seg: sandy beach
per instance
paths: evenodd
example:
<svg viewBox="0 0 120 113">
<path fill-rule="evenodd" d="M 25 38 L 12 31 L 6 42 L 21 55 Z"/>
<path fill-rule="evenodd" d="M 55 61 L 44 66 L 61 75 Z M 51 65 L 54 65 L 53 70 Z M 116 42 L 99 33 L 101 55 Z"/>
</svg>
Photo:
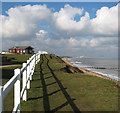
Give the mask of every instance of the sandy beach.
<svg viewBox="0 0 120 113">
<path fill-rule="evenodd" d="M 21 111 L 35 111 L 33 110 L 39 111 L 43 111 L 43 112 L 48 110 L 47 107 L 49 108 L 49 111 L 56 112 L 60 112 L 65 111 L 69 112 L 70 111 L 76 112 L 76 109 L 81 112 L 92 111 L 117 111 L 118 107 L 118 91 L 119 87 L 116 86 L 115 82 L 106 79 L 100 78 L 102 76 L 96 77 L 98 76 L 92 76 L 96 74 L 91 73 L 91 75 L 90 76 L 90 72 L 81 68 L 79 68 L 79 69 L 68 62 L 70 60 L 65 59 L 61 60 L 62 59 L 58 56 L 51 54 L 42 54 L 40 60 L 36 66 L 32 77 L 31 84 L 29 91 L 27 89 L 27 101 L 21 101 Z M 10 101 L 14 99 L 14 92 L 12 89 L 11 91 L 6 97 L 4 101 L 4 111 L 12 111 L 13 107 L 12 101 Z M 22 88 L 21 86 L 21 92 L 24 87 Z M 65 62 L 62 61 L 64 60 Z"/>
<path fill-rule="evenodd" d="M 90 71 L 80 67 L 75 66 L 68 61 L 67 58 L 62 58 L 63 61 L 67 64 L 71 65 L 71 66 L 79 68 L 81 70 L 86 74 L 99 77 L 105 79 L 113 80 L 114 81 L 118 84 L 118 82 L 117 81 L 110 78 L 104 76 Z"/>
</svg>

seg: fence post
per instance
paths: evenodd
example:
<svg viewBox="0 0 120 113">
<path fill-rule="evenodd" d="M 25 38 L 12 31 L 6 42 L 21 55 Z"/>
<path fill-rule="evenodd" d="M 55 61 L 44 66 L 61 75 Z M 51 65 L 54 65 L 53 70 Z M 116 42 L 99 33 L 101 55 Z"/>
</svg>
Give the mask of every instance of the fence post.
<svg viewBox="0 0 120 113">
<path fill-rule="evenodd" d="M 27 66 L 27 82 L 28 80 L 27 85 L 27 89 L 30 89 L 30 79 L 29 75 L 30 77 L 30 72 L 29 67 L 31 66 L 29 66 L 31 64 L 29 64 L 29 60 L 27 60 L 27 65 L 28 63 L 29 65 Z"/>
<path fill-rule="evenodd" d="M 3 109 L 3 100 L 2 96 L 3 88 L 4 87 L 0 86 L 0 113 L 2 113 Z"/>
<path fill-rule="evenodd" d="M 36 55 L 34 55 L 34 69 L 35 71 L 36 59 L 36 57 L 35 59 Z"/>
<path fill-rule="evenodd" d="M 37 65 L 37 52 L 35 55 L 35 62 Z"/>
<path fill-rule="evenodd" d="M 35 54 L 35 66 L 36 64 L 36 52 Z"/>
<path fill-rule="evenodd" d="M 39 59 L 39 54 L 37 54 L 37 64 Z"/>
<path fill-rule="evenodd" d="M 40 59 L 40 53 L 37 55 L 39 55 L 38 60 L 39 63 Z"/>
<path fill-rule="evenodd" d="M 38 62 L 38 52 L 37 54 L 37 64 Z"/>
<path fill-rule="evenodd" d="M 32 65 L 32 75 L 33 77 L 34 69 L 34 58 L 33 56 Z"/>
<path fill-rule="evenodd" d="M 36 65 L 37 63 L 37 52 L 36 54 Z"/>
<path fill-rule="evenodd" d="M 40 56 L 41 54 L 39 52 L 39 62 L 40 60 Z"/>
<path fill-rule="evenodd" d="M 30 80 L 32 80 L 31 71 L 31 62 L 32 62 L 30 58 L 29 61 L 30 59 L 29 69 L 30 73 L 29 71 L 30 76 Z"/>
<path fill-rule="evenodd" d="M 31 66 L 31 79 L 32 81 L 33 69 L 33 59 L 32 57 Z"/>
<path fill-rule="evenodd" d="M 26 87 L 27 86 L 27 67 L 26 67 L 27 66 L 27 63 L 23 63 L 23 67 L 26 67 L 23 73 L 23 88 L 25 88 L 25 91 L 24 90 L 23 97 L 22 98 L 24 101 L 27 101 L 27 90 L 26 90 L 27 87 Z M 25 88 L 26 87 L 26 88 Z"/>
<path fill-rule="evenodd" d="M 14 107 L 18 106 L 18 111 L 20 111 L 20 69 L 16 69 L 14 70 L 14 74 L 15 76 L 18 75 L 16 83 L 14 84 Z M 18 74 L 19 74 L 19 75 Z M 19 105 L 19 106 L 18 106 Z"/>
</svg>

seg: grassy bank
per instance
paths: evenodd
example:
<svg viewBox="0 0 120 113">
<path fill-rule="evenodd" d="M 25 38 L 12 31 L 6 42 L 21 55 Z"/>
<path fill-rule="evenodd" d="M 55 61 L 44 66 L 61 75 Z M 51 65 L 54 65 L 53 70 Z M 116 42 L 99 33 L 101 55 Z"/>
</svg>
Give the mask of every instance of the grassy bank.
<svg viewBox="0 0 120 113">
<path fill-rule="evenodd" d="M 33 55 L 34 54 L 6 54 L 2 55 L 3 57 L 6 56 L 8 61 L 4 62 L 1 63 L 4 65 L 9 65 L 12 64 L 10 65 L 15 64 L 22 64 L 22 63 L 27 61 L 29 57 Z"/>
<path fill-rule="evenodd" d="M 32 82 L 31 83 L 31 88 L 28 92 L 28 98 L 27 102 L 23 102 L 21 103 L 21 107 L 22 111 L 50 111 L 54 112 L 61 111 L 77 111 L 75 110 L 84 111 L 118 111 L 118 88 L 114 82 L 109 80 L 90 75 L 88 75 L 85 73 L 69 73 L 62 69 L 65 69 L 66 64 L 61 62 L 59 58 L 53 57 L 48 56 L 50 55 L 42 55 L 41 57 L 41 61 L 37 64 L 36 69 L 34 73 Z"/>
<path fill-rule="evenodd" d="M 9 80 L 14 74 L 14 69 L 19 68 L 23 67 L 22 66 L 22 63 L 27 61 L 32 55 L 33 54 L 6 54 L 2 56 L 6 56 L 8 61 L 2 62 L 4 65 L 10 65 L 17 64 L 21 64 L 18 66 L 13 66 L 15 67 L 10 66 L 8 67 L 4 67 L 0 68 L 0 72 L 2 72 L 2 78 L 4 81 L 2 82 L 6 82 L 6 80 Z"/>
<path fill-rule="evenodd" d="M 10 67 L 12 66 L 8 67 L 4 67 L 0 68 L 0 73 L 2 69 L 2 77 L 3 81 L 2 81 L 4 85 L 14 74 L 14 69 L 19 68 L 19 69 L 23 66 L 21 65 L 24 61 L 25 63 L 31 56 L 31 54 L 25 54 L 27 55 L 21 54 L 6 54 L 2 56 L 6 56 L 8 57 L 6 58 L 11 60 L 8 62 L 4 62 L 4 66 L 5 65 L 20 64 L 20 66 L 18 66 Z M 13 108 L 13 89 L 12 89 L 4 100 L 4 110 L 7 111 L 11 111 Z"/>
</svg>

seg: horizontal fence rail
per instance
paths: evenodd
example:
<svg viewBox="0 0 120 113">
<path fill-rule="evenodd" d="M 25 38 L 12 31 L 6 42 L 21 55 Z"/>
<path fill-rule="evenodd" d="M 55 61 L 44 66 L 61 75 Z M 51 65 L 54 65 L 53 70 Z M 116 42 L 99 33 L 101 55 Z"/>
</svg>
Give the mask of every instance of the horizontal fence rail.
<svg viewBox="0 0 120 113">
<path fill-rule="evenodd" d="M 32 80 L 32 76 L 34 72 L 35 66 L 40 60 L 40 55 L 43 54 L 47 54 L 47 52 L 43 51 L 39 51 L 39 52 L 35 54 L 30 58 L 29 59 L 28 61 L 27 59 L 27 63 L 23 63 L 22 66 L 22 68 L 20 69 L 15 69 L 14 71 L 14 75 L 4 86 L 0 86 L 0 113 L 4 112 L 3 111 L 3 107 L 4 109 L 3 103 L 4 99 L 13 87 L 14 87 L 14 105 L 13 112 L 20 112 L 20 102 L 21 100 L 26 101 L 27 101 L 27 89 L 30 89 L 30 81 Z M 20 85 L 22 79 L 22 89 L 20 89 Z"/>
</svg>

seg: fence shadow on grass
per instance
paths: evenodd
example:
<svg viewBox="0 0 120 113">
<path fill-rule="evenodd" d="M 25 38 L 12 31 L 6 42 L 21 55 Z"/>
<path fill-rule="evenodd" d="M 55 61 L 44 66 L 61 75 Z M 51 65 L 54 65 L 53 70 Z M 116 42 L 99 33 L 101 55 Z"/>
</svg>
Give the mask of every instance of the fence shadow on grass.
<svg viewBox="0 0 120 113">
<path fill-rule="evenodd" d="M 49 98 L 47 92 L 47 88 L 43 74 L 43 72 L 42 65 L 44 61 L 43 57 L 43 55 L 41 60 L 43 61 L 40 63 L 40 73 L 41 81 L 43 89 L 42 88 L 43 92 L 43 105 L 45 112 L 50 111 L 50 105 Z"/>
<path fill-rule="evenodd" d="M 55 84 L 57 83 L 55 82 L 51 82 L 53 83 L 46 84 L 45 87 Z M 45 88 L 42 86 L 38 86 L 40 87 L 31 87 L 34 88 Z"/>
<path fill-rule="evenodd" d="M 36 79 L 38 80 L 42 80 L 41 81 L 42 86 L 38 87 L 31 87 L 34 88 L 42 88 L 43 96 L 28 98 L 28 101 L 40 99 L 43 99 L 43 103 L 44 111 L 45 113 L 52 112 L 52 113 L 56 112 L 61 109 L 68 105 L 70 105 L 74 112 L 77 113 L 81 113 L 73 101 L 76 99 L 71 98 L 67 91 L 65 90 L 68 89 L 64 87 L 59 79 L 58 79 L 49 65 L 49 61 L 47 57 L 44 55 L 45 56 L 41 55 L 40 71 L 40 79 Z M 50 103 L 49 96 L 51 96 L 59 92 L 62 92 L 66 99 L 66 102 L 53 109 L 50 108 Z M 44 62 L 44 57 L 47 61 L 47 66 L 50 72 L 51 75 L 52 73 L 52 76 L 44 77 L 42 66 Z M 55 84 L 59 84 L 58 85 L 60 89 L 58 89 L 50 93 L 48 93 L 47 88 L 48 86 L 53 85 Z M 46 84 L 45 79 L 48 79 L 53 77 L 55 80 L 56 81 L 48 84 Z M 33 81 L 37 81 L 35 80 L 33 79 Z"/>
<path fill-rule="evenodd" d="M 10 79 L 14 74 L 14 69 L 2 69 L 2 79 Z"/>
<path fill-rule="evenodd" d="M 7 82 L 7 81 L 13 77 L 14 73 L 14 69 L 4 69 L 0 68 L 0 72 L 2 72 L 0 74 L 2 74 L 0 77 L 1 80 L 2 78 L 2 83 L 0 84 L 3 84 Z"/>
<path fill-rule="evenodd" d="M 76 99 L 72 99 L 65 89 L 61 82 L 60 81 L 56 76 L 53 71 L 49 65 L 49 60 L 46 56 L 45 54 L 44 56 L 47 60 L 47 66 L 49 69 L 52 75 L 58 84 L 60 88 L 62 91 L 62 92 L 64 95 L 67 101 L 67 102 L 57 108 L 53 110 L 52 109 L 53 113 L 55 110 L 55 112 L 62 107 L 63 107 L 68 104 L 70 104 L 71 107 L 75 113 L 82 113 L 80 111 L 73 101 Z M 43 57 L 42 58 L 43 60 Z"/>
</svg>

